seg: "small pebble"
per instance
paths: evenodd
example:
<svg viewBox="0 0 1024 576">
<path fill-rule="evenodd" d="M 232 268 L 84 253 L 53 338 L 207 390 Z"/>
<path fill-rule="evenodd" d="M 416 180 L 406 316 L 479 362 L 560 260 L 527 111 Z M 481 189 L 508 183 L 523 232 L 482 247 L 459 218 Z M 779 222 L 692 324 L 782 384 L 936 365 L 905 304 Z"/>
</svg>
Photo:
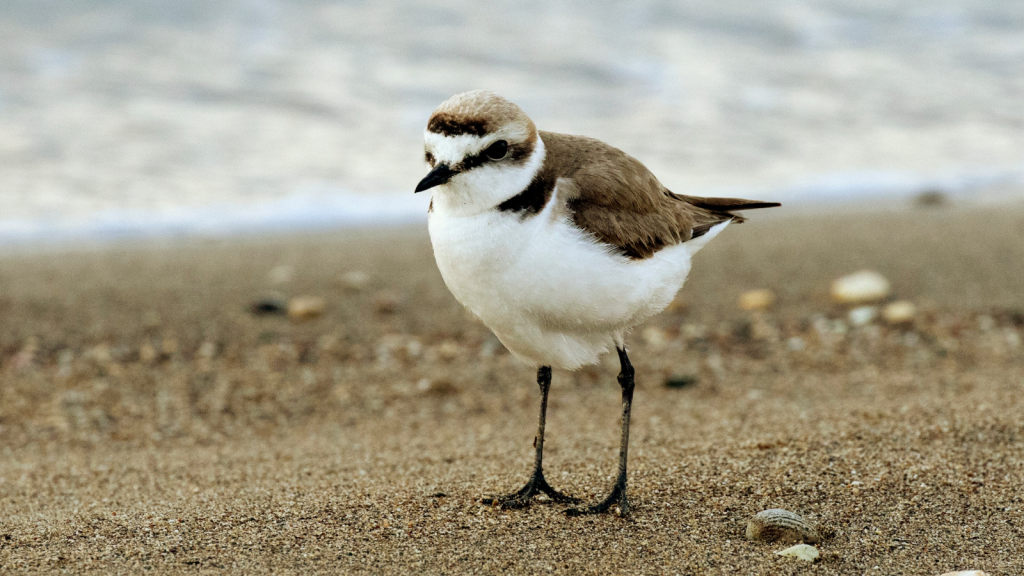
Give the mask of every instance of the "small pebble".
<svg viewBox="0 0 1024 576">
<path fill-rule="evenodd" d="M 249 307 L 250 312 L 255 315 L 270 315 L 283 314 L 287 311 L 288 303 L 282 298 L 274 296 L 268 296 L 259 299 L 251 303 Z"/>
<path fill-rule="evenodd" d="M 459 344 L 452 340 L 445 340 L 438 345 L 437 349 L 437 353 L 440 358 L 446 361 L 450 361 L 455 359 L 459 355 L 461 348 Z"/>
<path fill-rule="evenodd" d="M 922 208 L 935 208 L 944 206 L 948 204 L 949 200 L 945 192 L 938 189 L 925 189 L 918 194 L 913 201 L 915 205 Z"/>
<path fill-rule="evenodd" d="M 375 312 L 382 314 L 393 314 L 397 312 L 401 304 L 401 298 L 397 293 L 389 291 L 383 291 L 376 294 L 373 303 Z"/>
<path fill-rule="evenodd" d="M 746 537 L 751 540 L 766 542 L 801 542 L 813 544 L 820 542 L 821 538 L 818 530 L 801 516 L 792 512 L 781 509 L 768 509 L 757 514 L 748 522 L 746 530 Z"/>
<path fill-rule="evenodd" d="M 197 351 L 197 355 L 200 357 L 209 359 L 215 357 L 217 352 L 217 347 L 215 343 L 207 341 L 202 344 Z"/>
<path fill-rule="evenodd" d="M 891 286 L 888 280 L 878 272 L 870 270 L 864 270 L 836 279 L 831 285 L 831 293 L 834 301 L 841 304 L 856 304 L 876 302 L 885 298 L 890 294 Z"/>
<path fill-rule="evenodd" d="M 693 375 L 673 375 L 666 379 L 665 386 L 668 388 L 676 389 L 694 386 L 697 384 L 698 380 L 697 376 Z"/>
<path fill-rule="evenodd" d="M 813 546 L 805 544 L 799 544 L 776 552 L 777 555 L 788 557 L 792 557 L 809 562 L 815 561 L 820 555 L 817 549 Z"/>
<path fill-rule="evenodd" d="M 848 318 L 851 325 L 856 326 L 864 326 L 871 323 L 877 317 L 877 308 L 873 306 L 860 306 L 850 310 L 848 314 Z"/>
<path fill-rule="evenodd" d="M 323 315 L 326 305 L 323 298 L 311 296 L 301 296 L 292 299 L 288 304 L 288 316 L 295 321 L 304 321 L 314 319 Z"/>
<path fill-rule="evenodd" d="M 772 291 L 765 289 L 757 289 L 744 292 L 740 296 L 739 301 L 739 305 L 742 310 L 749 311 L 764 311 L 770 309 L 774 304 L 776 299 L 775 295 Z"/>
<path fill-rule="evenodd" d="M 888 304 L 884 309 L 882 313 L 882 317 L 888 324 L 895 325 L 904 324 L 912 322 L 916 315 L 916 307 L 913 302 L 902 300 Z"/>
<path fill-rule="evenodd" d="M 139 353 L 139 360 L 144 363 L 150 363 L 154 361 L 158 356 L 157 352 L 153 346 L 149 343 L 145 343 L 140 346 Z"/>
<path fill-rule="evenodd" d="M 179 349 L 179 343 L 175 338 L 171 337 L 165 337 L 161 343 L 161 354 L 165 356 L 171 356 L 177 353 Z M 107 355 L 109 359 L 109 352 Z"/>
</svg>

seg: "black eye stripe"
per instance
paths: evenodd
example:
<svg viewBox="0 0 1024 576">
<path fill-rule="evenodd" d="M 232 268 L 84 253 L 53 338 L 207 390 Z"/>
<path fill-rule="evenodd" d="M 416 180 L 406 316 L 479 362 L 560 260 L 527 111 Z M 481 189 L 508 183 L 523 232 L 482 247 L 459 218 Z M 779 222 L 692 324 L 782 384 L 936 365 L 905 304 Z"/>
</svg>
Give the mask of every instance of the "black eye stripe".
<svg viewBox="0 0 1024 576">
<path fill-rule="evenodd" d="M 531 142 L 517 145 L 511 144 L 506 144 L 507 150 L 504 156 L 498 159 L 493 159 L 488 156 L 489 147 L 478 153 L 471 156 L 467 156 L 458 166 L 458 171 L 464 172 L 489 162 L 500 160 L 510 161 L 514 163 L 521 162 L 530 155 L 534 148 Z"/>
</svg>

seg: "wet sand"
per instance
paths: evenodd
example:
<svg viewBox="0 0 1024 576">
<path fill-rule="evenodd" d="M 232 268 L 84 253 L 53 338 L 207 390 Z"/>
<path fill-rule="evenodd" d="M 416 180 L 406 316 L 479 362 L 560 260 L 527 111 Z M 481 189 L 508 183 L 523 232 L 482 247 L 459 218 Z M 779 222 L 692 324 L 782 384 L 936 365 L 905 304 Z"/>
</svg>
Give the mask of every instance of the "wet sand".
<svg viewBox="0 0 1024 576">
<path fill-rule="evenodd" d="M 875 215 L 764 217 L 730 229 L 700 254 L 677 306 L 637 330 L 630 340 L 637 378 L 630 462 L 631 517 L 566 518 L 562 506 L 538 502 L 526 510 L 502 511 L 479 504 L 480 496 L 519 488 L 529 472 L 537 405 L 532 369 L 518 363 L 451 298 L 436 271 L 424 230 L 373 230 L 320 235 L 7 254 L 0 264 L 0 573 L 372 573 L 900 574 L 931 575 L 972 567 L 1003 576 L 1023 573 L 1024 397 L 1024 207 L 987 212 L 947 209 Z M 556 371 L 549 410 L 545 466 L 554 487 L 593 500 L 610 488 L 617 453 L 619 398 L 614 358 L 574 374 Z M 829 281 L 862 268 L 874 268 L 892 279 L 895 298 L 914 300 L 921 312 L 911 326 L 849 325 L 845 310 L 828 301 Z M 745 541 L 746 519 L 765 508 L 787 508 L 820 523 L 826 535 L 815 565 L 773 554 L 786 546 Z M 324 297 L 326 314 L 307 323 L 249 313 L 250 302 L 272 292 Z M 778 293 L 776 309 L 756 316 L 737 309 L 740 292 L 762 286 Z M 370 275 L 365 287 L 338 279 L 351 270 Z"/>
</svg>

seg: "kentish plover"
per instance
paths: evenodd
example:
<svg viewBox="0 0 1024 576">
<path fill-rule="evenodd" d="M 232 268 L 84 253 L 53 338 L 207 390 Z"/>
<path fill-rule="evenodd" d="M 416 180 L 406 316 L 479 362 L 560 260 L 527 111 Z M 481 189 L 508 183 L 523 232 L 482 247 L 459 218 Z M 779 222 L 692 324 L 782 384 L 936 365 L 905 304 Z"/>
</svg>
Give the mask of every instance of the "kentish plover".
<svg viewBox="0 0 1024 576">
<path fill-rule="evenodd" d="M 480 318 L 515 356 L 536 367 L 541 401 L 533 474 L 521 491 L 483 501 L 511 509 L 525 506 L 540 492 L 561 503 L 579 502 L 549 487 L 542 469 L 546 407 L 552 367 L 571 370 L 598 362 L 600 356 L 615 347 L 621 364 L 622 424 L 618 477 L 608 498 L 593 506 L 568 510 L 570 514 L 600 513 L 615 509 L 623 515 L 629 511 L 626 493 L 628 435 L 635 374 L 626 352 L 625 336 L 629 329 L 663 310 L 674 298 L 690 271 L 692 256 L 730 223 L 744 220 L 733 211 L 779 206 L 775 203 L 737 199 L 693 197 L 672 193 L 638 160 L 596 139 L 537 130 L 533 122 L 517 105 L 489 91 L 474 91 L 453 96 L 431 113 L 425 133 L 425 158 L 432 168 L 415 191 L 433 190 L 427 223 L 437 264 L 448 289 L 466 307 Z"/>
</svg>

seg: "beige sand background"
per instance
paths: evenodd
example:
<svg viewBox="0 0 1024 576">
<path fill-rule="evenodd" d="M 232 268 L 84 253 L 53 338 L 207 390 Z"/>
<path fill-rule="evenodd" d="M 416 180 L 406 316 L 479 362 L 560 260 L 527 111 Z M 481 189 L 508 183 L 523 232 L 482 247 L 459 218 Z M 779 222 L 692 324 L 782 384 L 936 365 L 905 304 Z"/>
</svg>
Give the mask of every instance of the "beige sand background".
<svg viewBox="0 0 1024 576">
<path fill-rule="evenodd" d="M 511 490 L 526 480 L 538 398 L 532 370 L 519 364 L 449 296 L 439 276 L 422 228 L 5 255 L 0 269 L 0 573 L 65 573 L 668 574 L 936 574 L 971 567 L 1006 576 L 1024 572 L 1022 535 L 1024 336 L 1024 206 L 992 212 L 949 209 L 819 217 L 764 216 L 730 229 L 700 254 L 678 306 L 642 327 L 629 340 L 638 375 L 630 465 L 631 517 L 565 518 L 561 507 L 540 502 L 525 510 L 505 512 L 479 504 L 481 495 Z M 546 468 L 553 485 L 593 500 L 607 491 L 615 465 L 619 406 L 614 362 L 575 373 L 556 372 L 549 411 Z M 911 326 L 852 326 L 827 297 L 831 279 L 868 266 L 891 278 L 895 296 L 915 301 L 922 312 Z M 827 535 L 815 565 L 774 555 L 783 546 L 746 542 L 743 530 L 749 516 L 770 507 L 788 508 L 822 524 Z M 325 316 L 303 323 L 248 313 L 249 302 L 273 292 L 324 297 Z M 768 287 L 780 295 L 776 310 L 752 317 L 735 306 L 741 290 Z M 355 270 L 370 275 L 358 291 L 338 277 Z M 696 381 L 685 388 L 666 388 L 667 379 L 683 376 Z"/>
</svg>

